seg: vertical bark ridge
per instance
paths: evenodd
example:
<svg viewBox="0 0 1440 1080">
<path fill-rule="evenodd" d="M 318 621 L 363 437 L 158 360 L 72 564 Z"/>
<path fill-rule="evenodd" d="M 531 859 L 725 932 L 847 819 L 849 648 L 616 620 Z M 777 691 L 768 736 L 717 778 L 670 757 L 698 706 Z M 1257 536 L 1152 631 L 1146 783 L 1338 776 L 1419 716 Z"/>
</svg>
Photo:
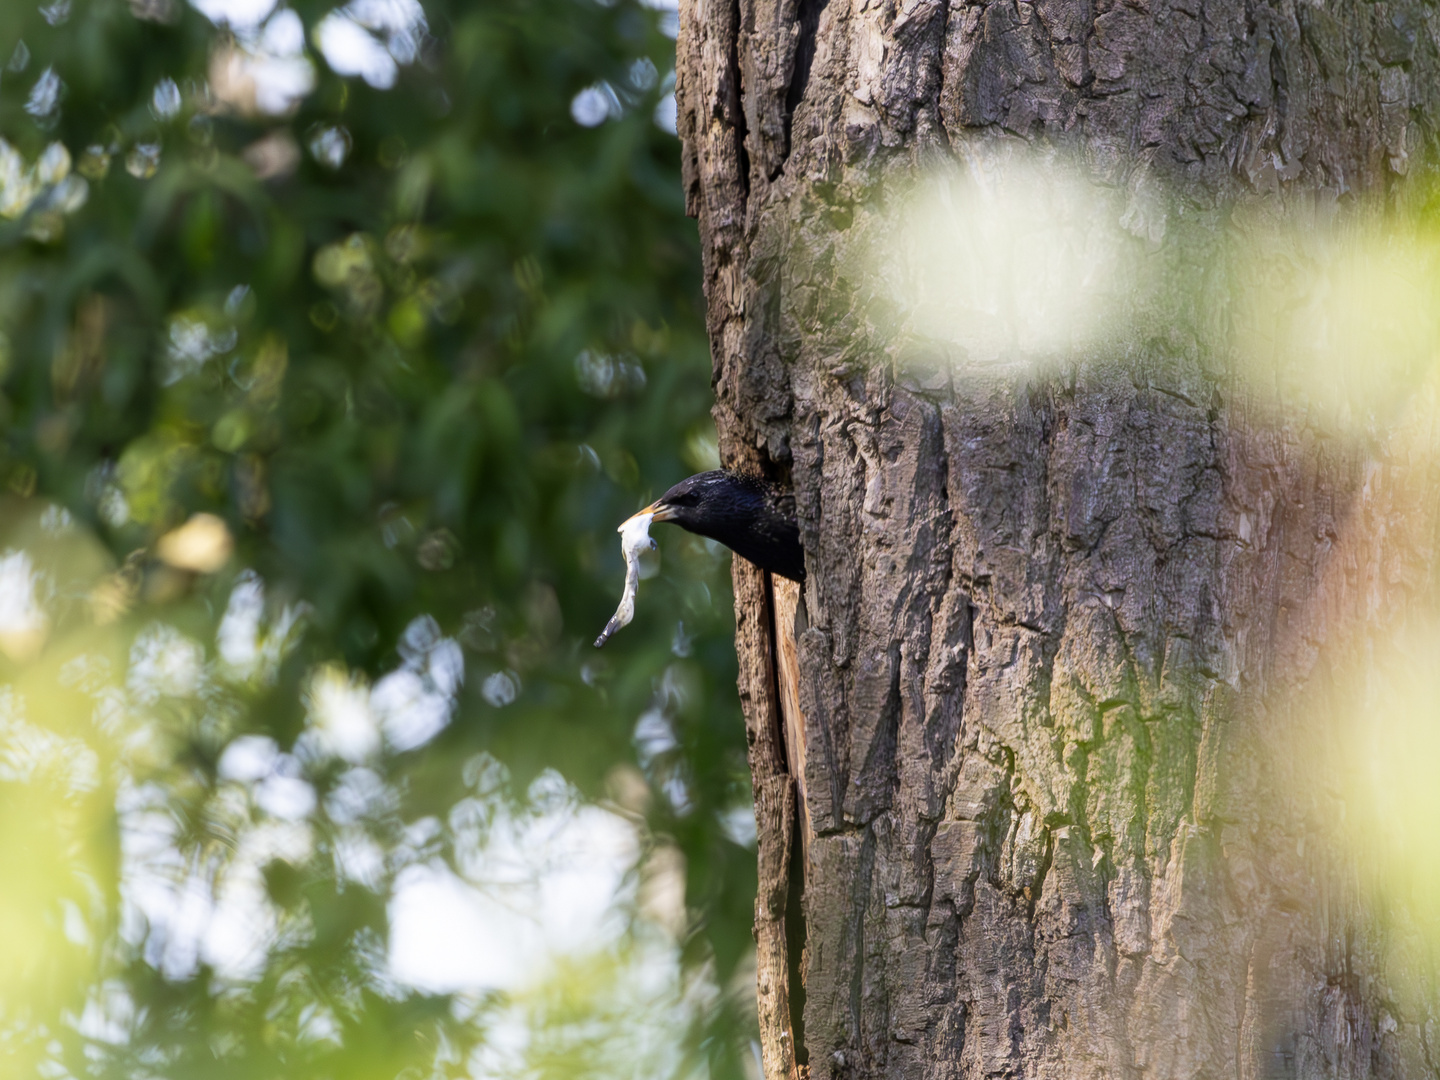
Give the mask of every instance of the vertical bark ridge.
<svg viewBox="0 0 1440 1080">
<path fill-rule="evenodd" d="M 755 928 L 757 972 L 757 1002 L 762 1052 L 767 1074 L 799 1080 L 790 985 L 792 966 L 786 931 L 792 851 L 791 840 L 795 818 L 794 787 L 788 775 L 778 773 L 755 783 L 757 831 L 778 838 L 778 842 L 766 845 L 759 853 L 759 886 L 756 903 Z"/>
</svg>

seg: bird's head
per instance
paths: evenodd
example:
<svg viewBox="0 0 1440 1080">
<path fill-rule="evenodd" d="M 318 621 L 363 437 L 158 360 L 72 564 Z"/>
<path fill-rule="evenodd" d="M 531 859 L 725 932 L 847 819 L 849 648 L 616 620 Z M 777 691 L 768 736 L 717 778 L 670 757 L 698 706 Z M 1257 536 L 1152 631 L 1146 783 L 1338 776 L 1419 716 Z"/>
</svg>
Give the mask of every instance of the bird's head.
<svg viewBox="0 0 1440 1080">
<path fill-rule="evenodd" d="M 803 557 L 792 497 L 785 496 L 756 476 L 713 469 L 684 479 L 620 527 L 622 531 L 639 516 L 650 515 L 646 525 L 652 522 L 671 522 L 696 535 L 717 541 L 757 566 L 796 581 L 803 581 L 805 576 Z"/>
<path fill-rule="evenodd" d="M 747 496 L 754 497 L 749 490 L 751 482 L 720 470 L 713 470 L 691 476 L 673 486 L 658 499 L 635 515 L 653 514 L 652 522 L 672 522 L 690 530 L 704 532 L 703 525 L 734 513 L 738 504 Z"/>
</svg>

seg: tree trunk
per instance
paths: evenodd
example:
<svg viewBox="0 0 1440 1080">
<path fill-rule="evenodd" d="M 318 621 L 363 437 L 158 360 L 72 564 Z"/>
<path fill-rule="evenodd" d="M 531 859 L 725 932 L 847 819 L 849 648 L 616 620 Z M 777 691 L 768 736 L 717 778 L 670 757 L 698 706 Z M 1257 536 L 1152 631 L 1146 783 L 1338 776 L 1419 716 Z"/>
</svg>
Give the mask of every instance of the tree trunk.
<svg viewBox="0 0 1440 1080">
<path fill-rule="evenodd" d="M 762 872 L 756 924 L 761 1030 L 766 1077 L 1421 1077 L 1440 1074 L 1434 969 L 1424 949 L 1410 948 L 1329 826 L 1338 804 L 1309 745 L 1326 741 L 1314 702 L 1350 647 L 1430 603 L 1437 570 L 1437 438 L 1424 422 L 1357 441 L 1269 403 L 1228 368 L 1214 326 L 1241 296 L 1243 275 L 1173 293 L 1123 335 L 1048 370 L 1001 365 L 959 378 L 926 361 L 930 344 L 884 329 L 847 267 L 888 197 L 924 164 L 975 160 L 1019 143 L 1065 149 L 1126 208 L 1121 221 L 1164 267 L 1221 260 L 1225 235 L 1248 228 L 1235 207 L 1329 205 L 1361 191 L 1399 194 L 1437 127 L 1440 21 L 1425 4 L 1202 0 L 687 0 L 681 11 L 677 91 L 689 206 L 702 237 L 723 461 L 794 485 L 809 573 L 800 598 L 737 557 L 734 570 L 741 696 L 750 740 Z"/>
</svg>

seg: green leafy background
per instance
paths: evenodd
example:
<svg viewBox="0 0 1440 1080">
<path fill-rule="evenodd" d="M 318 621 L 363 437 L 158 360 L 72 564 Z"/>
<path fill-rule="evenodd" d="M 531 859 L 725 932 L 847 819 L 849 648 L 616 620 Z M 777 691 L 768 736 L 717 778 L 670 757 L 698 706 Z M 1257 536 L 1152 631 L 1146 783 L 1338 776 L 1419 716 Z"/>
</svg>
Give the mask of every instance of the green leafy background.
<svg viewBox="0 0 1440 1080">
<path fill-rule="evenodd" d="M 746 966 L 755 869 L 739 828 L 750 803 L 734 678 L 727 554 L 663 528 L 661 572 L 643 584 L 636 620 L 598 654 L 590 644 L 616 604 L 623 574 L 615 525 L 671 483 L 714 461 L 696 229 L 684 216 L 677 139 L 654 119 L 673 82 L 673 14 L 625 0 L 426 0 L 413 58 L 385 89 L 329 69 L 314 33 L 335 5 L 295 0 L 315 85 L 284 115 L 260 113 L 220 83 L 224 62 L 256 43 L 171 0 L 0 5 L 0 266 L 0 546 L 22 584 L 28 566 L 41 613 L 0 613 L 0 840 L 11 868 L 0 915 L 10 972 L 0 977 L 0 1049 L 15 1076 L 738 1075 L 750 1049 Z M 481 821 L 596 800 L 634 824 L 640 881 L 657 851 L 683 870 L 685 907 L 663 932 L 640 910 L 619 943 L 548 966 L 519 989 L 434 995 L 398 984 L 385 973 L 389 891 L 402 858 L 361 886 L 337 871 L 334 797 L 347 761 L 303 751 L 319 677 L 364 689 L 436 643 L 457 643 L 465 671 L 443 731 L 409 749 L 391 743 L 365 760 L 386 796 L 358 825 L 387 857 L 464 861 L 461 803 Z M 176 960 L 125 898 L 134 821 L 158 821 L 179 878 L 218 882 L 268 815 L 249 781 L 222 774 L 226 750 L 248 735 L 271 739 L 315 796 L 306 851 L 267 858 L 258 873 L 277 921 L 261 966 L 243 978 Z M 198 514 L 216 515 L 234 543 L 198 570 L 166 556 L 160 541 Z M 256 603 L 265 661 L 236 668 L 216 644 L 239 589 Z M 592 127 L 571 115 L 576 95 L 597 85 L 611 115 Z M 644 981 L 657 956 L 677 966 L 659 991 Z"/>
</svg>

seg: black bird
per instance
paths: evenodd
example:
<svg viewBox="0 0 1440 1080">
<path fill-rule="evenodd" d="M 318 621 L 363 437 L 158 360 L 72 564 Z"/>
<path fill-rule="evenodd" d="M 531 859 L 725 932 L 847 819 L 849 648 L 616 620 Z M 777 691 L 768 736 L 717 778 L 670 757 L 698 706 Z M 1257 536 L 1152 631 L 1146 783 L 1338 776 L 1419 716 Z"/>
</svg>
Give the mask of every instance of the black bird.
<svg viewBox="0 0 1440 1080">
<path fill-rule="evenodd" d="M 672 522 L 693 533 L 717 541 L 764 570 L 798 582 L 805 581 L 805 567 L 792 496 L 782 492 L 760 478 L 721 470 L 695 474 L 672 487 L 640 514 L 654 513 L 653 522 Z"/>
</svg>

